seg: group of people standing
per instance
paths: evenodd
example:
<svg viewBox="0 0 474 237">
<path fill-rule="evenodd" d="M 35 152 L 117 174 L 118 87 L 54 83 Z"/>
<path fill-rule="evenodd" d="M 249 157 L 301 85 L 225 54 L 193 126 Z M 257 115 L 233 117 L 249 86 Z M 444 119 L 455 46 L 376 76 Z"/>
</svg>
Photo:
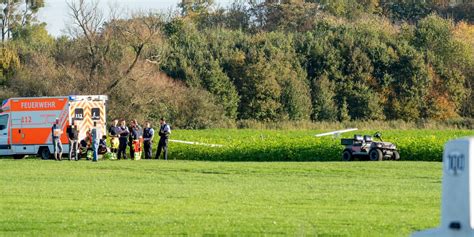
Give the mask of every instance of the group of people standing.
<svg viewBox="0 0 474 237">
<path fill-rule="evenodd" d="M 113 125 L 108 129 L 108 134 L 111 139 L 111 152 L 116 154 L 117 159 L 127 159 L 127 155 L 126 150 L 128 145 L 130 152 L 130 158 L 135 159 L 136 155 L 135 153 L 141 150 L 141 145 L 143 142 L 144 159 L 152 159 L 152 148 L 155 132 L 150 122 L 145 122 L 145 128 L 143 128 L 138 124 L 137 120 L 131 120 L 128 127 L 125 120 L 121 120 L 119 125 L 119 120 L 114 120 Z M 160 118 L 160 129 L 158 133 L 160 138 L 156 152 L 155 159 L 159 159 L 159 158 L 163 150 L 164 159 L 167 160 L 168 140 L 171 133 L 170 127 L 166 122 L 164 118 Z"/>
<path fill-rule="evenodd" d="M 96 125 L 96 122 L 94 122 L 93 128 L 88 131 L 85 138 L 79 142 L 79 131 L 76 124 L 74 118 L 71 123 L 67 128 L 66 132 L 69 142 L 69 160 L 80 160 L 80 153 L 86 153 L 91 150 L 92 154 L 91 158 L 94 162 L 98 160 L 98 154 L 102 151 L 106 150 L 106 136 L 100 136 L 100 132 Z M 59 127 L 59 119 L 56 120 L 52 127 L 52 139 L 54 155 L 55 160 L 60 161 L 62 160 L 63 147 L 60 139 L 64 131 Z"/>
<path fill-rule="evenodd" d="M 109 151 L 114 158 L 121 159 L 127 159 L 127 155 L 126 148 L 130 147 L 130 159 L 141 159 L 142 143 L 143 145 L 144 159 L 152 159 L 152 149 L 155 132 L 150 122 L 145 122 L 145 128 L 142 128 L 135 119 L 130 121 L 128 127 L 125 120 L 120 121 L 116 119 L 108 130 L 108 135 L 110 139 L 110 147 L 108 148 L 106 135 L 100 136 L 100 132 L 95 123 L 93 128 L 87 132 L 86 138 L 79 142 L 78 137 L 79 131 L 73 119 L 66 132 L 69 140 L 69 158 L 72 160 L 78 160 L 80 148 L 85 148 L 85 152 L 92 151 L 92 160 L 97 161 L 99 153 L 103 154 Z M 159 159 L 162 151 L 166 161 L 168 157 L 168 139 L 171 133 L 171 128 L 166 122 L 164 118 L 160 118 L 160 128 L 158 134 L 160 138 L 157 148 L 155 159 Z M 60 138 L 63 132 L 59 127 L 59 121 L 58 118 L 52 128 L 52 139 L 54 151 L 54 159 L 61 160 L 63 150 Z"/>
</svg>

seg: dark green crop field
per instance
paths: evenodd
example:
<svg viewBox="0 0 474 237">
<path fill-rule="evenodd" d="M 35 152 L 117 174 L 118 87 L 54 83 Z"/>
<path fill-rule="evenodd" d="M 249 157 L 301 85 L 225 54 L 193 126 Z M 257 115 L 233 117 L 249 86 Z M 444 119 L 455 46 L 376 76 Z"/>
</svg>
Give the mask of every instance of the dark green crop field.
<svg viewBox="0 0 474 237">
<path fill-rule="evenodd" d="M 220 147 L 211 147 L 183 144 L 170 142 L 170 159 L 225 161 L 340 161 L 344 146 L 340 145 L 340 137 L 352 138 L 354 134 L 372 135 L 377 131 L 359 131 L 343 134 L 338 138 L 331 136 L 317 138 L 313 135 L 329 131 L 313 130 L 258 130 L 246 129 L 242 130 L 232 129 L 215 129 L 213 130 L 179 130 L 173 131 L 171 138 L 181 140 L 224 145 Z M 397 145 L 400 151 L 401 159 L 407 161 L 441 161 L 442 157 L 443 146 L 448 140 L 468 136 L 474 136 L 474 130 L 381 130 L 382 138 Z"/>
<path fill-rule="evenodd" d="M 437 226 L 439 222 L 441 183 L 441 163 L 435 162 L 236 162 L 170 161 L 143 160 L 139 161 L 102 161 L 95 163 L 84 161 L 44 161 L 37 159 L 13 160 L 4 158 L 0 162 L 0 236 L 20 235 L 24 236 L 103 235 L 113 236 L 138 235 L 234 235 L 254 236 L 258 235 L 313 236 L 408 236 L 412 231 Z"/>
</svg>

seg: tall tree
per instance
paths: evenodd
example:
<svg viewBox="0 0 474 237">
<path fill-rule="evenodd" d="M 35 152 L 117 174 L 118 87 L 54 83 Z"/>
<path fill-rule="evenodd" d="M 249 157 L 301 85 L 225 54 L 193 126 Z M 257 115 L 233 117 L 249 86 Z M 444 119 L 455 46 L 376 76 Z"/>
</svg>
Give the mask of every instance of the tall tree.
<svg viewBox="0 0 474 237">
<path fill-rule="evenodd" d="M 335 97 L 336 95 L 334 91 L 335 87 L 334 82 L 328 79 L 327 75 L 323 75 L 318 79 L 313 80 L 313 89 L 312 93 L 313 109 L 312 119 L 319 121 L 324 120 L 333 121 L 337 119 L 338 113 L 338 109 L 335 102 Z"/>
<path fill-rule="evenodd" d="M 141 57 L 145 54 L 148 47 L 157 46 L 156 49 L 161 45 L 163 40 L 161 32 L 164 22 L 161 16 L 157 14 L 149 13 L 147 14 L 139 14 L 132 16 L 132 19 L 124 20 L 116 19 L 107 24 L 107 30 L 111 31 L 115 38 L 122 44 L 128 46 L 128 48 L 132 49 L 133 53 L 132 59 L 127 68 L 122 74 L 126 75 L 130 74 Z M 150 53 L 146 59 L 149 63 L 157 64 L 161 63 L 162 55 L 163 57 L 161 50 L 153 50 L 155 53 Z M 108 91 L 113 90 L 124 77 L 118 77 L 110 83 L 107 89 Z"/>
<path fill-rule="evenodd" d="M 0 86 L 2 86 L 6 84 L 9 78 L 11 78 L 16 70 L 20 67 L 20 63 L 17 53 L 12 50 L 8 48 L 4 47 L 3 47 L 1 48 L 0 49 Z"/>
<path fill-rule="evenodd" d="M 104 14 L 100 9 L 97 1 L 77 0 L 79 1 L 74 1 L 68 2 L 70 12 L 70 16 L 74 21 L 74 27 L 70 28 L 70 33 L 73 38 L 82 39 L 85 41 L 85 48 L 87 48 L 88 75 L 87 82 L 89 85 L 94 84 L 94 88 L 98 88 L 96 92 L 99 92 L 99 82 L 98 75 L 99 71 L 104 65 L 105 59 L 110 52 L 112 42 L 110 34 L 103 34 L 102 29 L 103 26 L 106 21 Z"/>
<path fill-rule="evenodd" d="M 11 38 L 14 32 L 19 30 L 23 27 L 28 26 L 36 22 L 36 15 L 39 9 L 44 6 L 44 0 L 0 0 L 0 25 L 2 41 L 3 42 Z"/>
</svg>

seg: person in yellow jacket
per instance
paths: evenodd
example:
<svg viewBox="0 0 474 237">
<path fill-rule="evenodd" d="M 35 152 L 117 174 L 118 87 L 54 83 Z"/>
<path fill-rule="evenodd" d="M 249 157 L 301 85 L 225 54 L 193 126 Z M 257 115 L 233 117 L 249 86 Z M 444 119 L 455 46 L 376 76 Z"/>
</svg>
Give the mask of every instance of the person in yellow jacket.
<svg viewBox="0 0 474 237">
<path fill-rule="evenodd" d="M 109 129 L 108 134 L 110 138 L 110 143 L 111 145 L 110 150 L 112 154 L 113 158 L 113 159 L 117 159 L 117 158 L 119 147 L 120 141 L 119 143 L 120 129 L 118 124 L 119 122 L 116 118 L 113 122 L 113 124 Z"/>
</svg>

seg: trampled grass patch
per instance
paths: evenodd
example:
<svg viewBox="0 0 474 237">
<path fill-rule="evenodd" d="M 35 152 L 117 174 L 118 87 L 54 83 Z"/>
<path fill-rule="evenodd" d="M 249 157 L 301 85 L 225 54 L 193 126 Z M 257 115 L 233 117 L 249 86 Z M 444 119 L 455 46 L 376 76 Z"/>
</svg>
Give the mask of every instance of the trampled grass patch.
<svg viewBox="0 0 474 237">
<path fill-rule="evenodd" d="M 84 161 L 43 161 L 36 159 L 17 160 L 1 159 L 0 167 L 0 235 L 110 235 L 223 235 L 358 236 L 406 236 L 415 230 L 438 226 L 441 185 L 441 163 L 437 162 L 215 162 L 189 161 L 102 161 L 95 163 Z"/>
</svg>

